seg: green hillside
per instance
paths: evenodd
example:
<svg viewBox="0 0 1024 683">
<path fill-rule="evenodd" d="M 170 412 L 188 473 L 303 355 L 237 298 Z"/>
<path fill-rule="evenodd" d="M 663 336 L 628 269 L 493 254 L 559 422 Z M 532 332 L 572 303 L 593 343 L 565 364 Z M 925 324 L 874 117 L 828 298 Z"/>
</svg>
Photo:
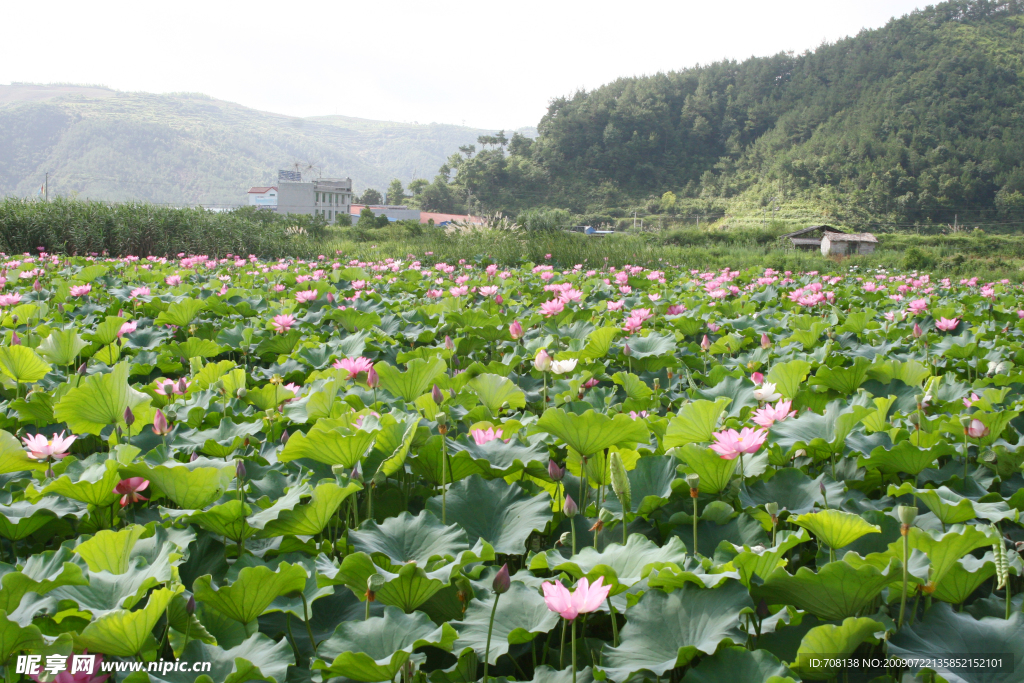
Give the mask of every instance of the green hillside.
<svg viewBox="0 0 1024 683">
<path fill-rule="evenodd" d="M 1024 222 L 1024 4 L 1019 0 L 945 2 L 810 52 L 723 62 L 648 77 L 620 79 L 590 92 L 554 99 L 539 125 L 538 140 L 515 140 L 468 155 L 455 155 L 442 166 L 442 172 L 458 171 L 453 183 L 435 182 L 428 197 L 437 203 L 478 203 L 481 210 L 518 210 L 542 204 L 593 213 L 636 206 L 673 211 L 695 211 L 700 202 L 716 211 L 744 205 L 760 224 L 764 208 L 801 202 L 818 214 L 877 229 L 896 229 L 917 224 L 971 223 L 1006 230 Z"/>
<path fill-rule="evenodd" d="M 407 182 L 417 175 L 428 176 L 461 145 L 474 143 L 480 134 L 493 132 L 442 124 L 414 125 L 337 116 L 298 118 L 259 111 L 196 94 L 153 94 L 120 92 L 100 87 L 15 85 L 0 85 L 0 195 L 33 196 L 42 182 L 45 170 L 51 170 L 50 193 L 108 200 L 138 200 L 176 204 L 238 204 L 250 186 L 275 182 L 277 169 L 315 162 L 323 176 L 352 177 L 357 191 L 371 186 L 383 191 L 393 177 Z"/>
</svg>

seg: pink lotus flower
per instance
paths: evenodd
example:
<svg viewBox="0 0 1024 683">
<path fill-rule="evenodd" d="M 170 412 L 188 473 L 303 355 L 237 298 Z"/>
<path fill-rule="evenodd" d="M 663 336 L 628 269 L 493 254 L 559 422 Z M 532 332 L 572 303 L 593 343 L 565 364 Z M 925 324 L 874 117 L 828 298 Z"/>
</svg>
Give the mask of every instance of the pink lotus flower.
<svg viewBox="0 0 1024 683">
<path fill-rule="evenodd" d="M 296 321 L 295 317 L 291 315 L 278 315 L 273 317 L 272 328 L 278 333 L 283 334 L 289 331 Z"/>
<path fill-rule="evenodd" d="M 314 300 L 318 298 L 318 292 L 315 290 L 303 290 L 305 291 L 300 291 L 295 294 L 295 298 L 298 303 L 306 303 Z"/>
<path fill-rule="evenodd" d="M 449 287 L 449 292 L 453 297 L 457 297 L 462 296 L 468 293 L 468 286 Z"/>
<path fill-rule="evenodd" d="M 181 284 L 181 277 L 178 275 L 172 275 L 165 278 L 165 283 L 169 286 L 176 286 Z"/>
<path fill-rule="evenodd" d="M 767 436 L 767 430 L 745 427 L 740 432 L 730 429 L 714 433 L 715 443 L 710 447 L 724 459 L 730 460 L 735 458 L 742 453 L 752 454 L 759 450 Z"/>
<path fill-rule="evenodd" d="M 127 334 L 131 334 L 132 332 L 136 331 L 137 327 L 137 321 L 129 321 L 124 323 L 123 323 L 119 330 L 117 335 L 119 338 Z"/>
<path fill-rule="evenodd" d="M 477 445 L 482 445 L 494 440 L 500 439 L 502 435 L 502 429 L 489 428 L 485 430 L 481 429 L 476 429 L 471 431 L 471 435 Z"/>
<path fill-rule="evenodd" d="M 568 621 L 574 620 L 578 615 L 593 612 L 604 602 L 610 592 L 611 586 L 603 586 L 603 577 L 599 577 L 591 587 L 587 578 L 583 577 L 578 581 L 575 591 L 571 592 L 560 582 L 542 582 L 545 602 L 549 610 L 557 613 Z"/>
<path fill-rule="evenodd" d="M 774 407 L 769 404 L 755 411 L 752 420 L 761 427 L 767 428 L 776 422 L 780 422 L 796 414 L 796 410 L 790 410 L 791 406 L 791 400 L 785 399 L 779 401 Z"/>
<path fill-rule="evenodd" d="M 518 340 L 523 337 L 524 331 L 521 323 L 517 320 L 511 323 L 509 327 L 509 334 L 513 340 Z"/>
<path fill-rule="evenodd" d="M 29 674 L 29 678 L 38 683 L 46 682 L 51 683 L 104 683 L 110 678 L 110 674 L 100 675 L 101 665 L 104 655 L 89 655 L 87 650 L 82 653 L 91 657 L 91 662 L 87 662 L 87 671 L 78 671 L 72 674 L 75 655 L 69 655 L 63 665 L 63 669 L 53 677 L 47 674 Z"/>
<path fill-rule="evenodd" d="M 131 503 L 149 500 L 145 497 L 138 494 L 149 487 L 150 482 L 142 477 L 130 477 L 119 482 L 114 490 L 115 493 L 122 494 L 120 501 L 121 506 L 124 507 Z"/>
<path fill-rule="evenodd" d="M 149 287 L 144 286 L 131 290 L 129 299 L 133 299 L 145 296 L 150 296 L 151 292 Z"/>
<path fill-rule="evenodd" d="M 608 302 L 607 309 L 610 311 L 615 311 L 619 310 L 623 308 L 625 302 L 622 300 L 617 301 L 612 301 Z"/>
<path fill-rule="evenodd" d="M 958 318 L 948 319 L 944 317 L 935 322 L 935 326 L 938 330 L 945 331 L 950 331 L 956 328 L 960 321 Z"/>
<path fill-rule="evenodd" d="M 373 362 L 368 358 L 360 356 L 356 358 L 347 358 L 338 360 L 333 363 L 332 367 L 336 369 L 343 369 L 349 371 L 349 379 L 361 373 L 368 372 L 373 366 Z"/>
<path fill-rule="evenodd" d="M 751 376 L 751 380 L 755 385 L 759 385 L 763 383 L 764 379 L 764 375 L 759 372 L 754 372 Z"/>
<path fill-rule="evenodd" d="M 541 372 L 546 372 L 550 370 L 553 359 L 551 355 L 547 353 L 545 349 L 542 348 L 537 351 L 533 362 L 536 369 Z"/>
<path fill-rule="evenodd" d="M 686 306 L 677 304 L 675 305 L 670 305 L 666 311 L 666 315 L 679 315 L 683 313 L 687 310 Z"/>
<path fill-rule="evenodd" d="M 0 295 L 0 307 L 3 307 L 16 305 L 20 302 L 21 298 L 20 294 L 15 293 L 11 294 Z"/>
<path fill-rule="evenodd" d="M 28 452 L 28 457 L 35 460 L 47 460 L 51 458 L 59 460 L 65 457 L 69 448 L 77 438 L 75 435 L 66 436 L 64 430 L 60 434 L 48 440 L 42 433 L 21 438 Z"/>
<path fill-rule="evenodd" d="M 479 288 L 478 292 L 482 295 L 486 297 L 492 297 L 497 294 L 498 290 L 498 286 L 484 286 Z"/>
<path fill-rule="evenodd" d="M 927 299 L 917 299 L 910 302 L 909 308 L 912 313 L 918 313 L 922 312 L 927 308 L 928 304 Z"/>
<path fill-rule="evenodd" d="M 70 295 L 74 297 L 83 297 L 88 295 L 91 291 L 91 285 L 82 285 L 80 286 L 72 286 L 70 289 Z"/>
<path fill-rule="evenodd" d="M 965 431 L 970 438 L 978 439 L 983 438 L 988 435 L 990 430 L 984 423 L 977 419 L 973 419 Z"/>
<path fill-rule="evenodd" d="M 564 303 L 557 299 L 555 299 L 542 303 L 540 307 L 542 314 L 548 317 L 561 313 L 564 309 Z"/>
<path fill-rule="evenodd" d="M 980 400 L 981 397 L 976 394 L 972 392 L 971 397 L 963 397 L 963 403 L 966 408 L 970 408 L 974 402 Z"/>
<path fill-rule="evenodd" d="M 184 395 L 191 383 L 182 378 L 177 381 L 166 379 L 161 379 L 156 381 L 155 393 L 163 396 Z"/>
</svg>

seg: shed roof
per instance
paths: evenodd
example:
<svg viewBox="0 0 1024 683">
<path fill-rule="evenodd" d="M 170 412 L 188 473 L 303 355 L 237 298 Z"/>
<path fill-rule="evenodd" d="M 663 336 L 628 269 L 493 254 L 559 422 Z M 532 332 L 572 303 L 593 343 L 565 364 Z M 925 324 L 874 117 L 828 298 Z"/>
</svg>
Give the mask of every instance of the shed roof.
<svg viewBox="0 0 1024 683">
<path fill-rule="evenodd" d="M 248 193 L 253 193 L 262 194 L 267 192 L 271 190 L 275 190 L 279 189 L 275 186 L 271 186 L 267 187 L 251 187 Z"/>
<path fill-rule="evenodd" d="M 820 231 L 838 233 L 842 232 L 837 229 L 827 225 L 815 225 L 794 232 L 782 235 L 781 237 L 797 237 L 811 232 Z"/>
<path fill-rule="evenodd" d="M 831 234 L 826 235 L 830 242 L 864 242 L 877 243 L 878 241 L 876 237 L 870 233 L 859 233 L 855 234 L 837 233 Z"/>
</svg>

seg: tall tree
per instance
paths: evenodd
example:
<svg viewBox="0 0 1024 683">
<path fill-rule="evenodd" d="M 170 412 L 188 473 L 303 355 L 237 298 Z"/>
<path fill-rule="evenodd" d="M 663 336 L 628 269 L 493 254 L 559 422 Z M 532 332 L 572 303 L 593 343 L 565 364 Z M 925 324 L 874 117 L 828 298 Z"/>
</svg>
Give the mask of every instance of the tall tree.
<svg viewBox="0 0 1024 683">
<path fill-rule="evenodd" d="M 358 203 L 366 205 L 380 205 L 383 201 L 383 199 L 380 192 L 373 188 L 369 188 L 359 197 L 359 201 Z"/>
<path fill-rule="evenodd" d="M 389 204 L 394 205 L 400 204 L 406 199 L 403 186 L 400 180 L 396 178 L 391 181 L 388 188 L 386 197 Z"/>
</svg>

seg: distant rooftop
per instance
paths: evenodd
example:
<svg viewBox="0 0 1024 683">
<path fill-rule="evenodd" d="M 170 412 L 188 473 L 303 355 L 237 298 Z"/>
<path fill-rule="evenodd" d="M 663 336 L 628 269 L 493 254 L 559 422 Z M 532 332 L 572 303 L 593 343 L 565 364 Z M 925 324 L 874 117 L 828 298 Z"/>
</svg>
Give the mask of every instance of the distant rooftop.
<svg viewBox="0 0 1024 683">
<path fill-rule="evenodd" d="M 275 190 L 279 189 L 275 186 L 271 186 L 267 187 L 253 187 L 247 192 L 250 194 L 262 194 L 270 191 L 271 190 Z"/>
</svg>

